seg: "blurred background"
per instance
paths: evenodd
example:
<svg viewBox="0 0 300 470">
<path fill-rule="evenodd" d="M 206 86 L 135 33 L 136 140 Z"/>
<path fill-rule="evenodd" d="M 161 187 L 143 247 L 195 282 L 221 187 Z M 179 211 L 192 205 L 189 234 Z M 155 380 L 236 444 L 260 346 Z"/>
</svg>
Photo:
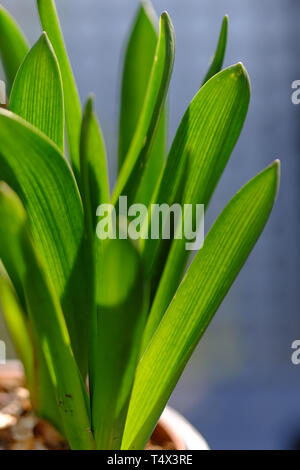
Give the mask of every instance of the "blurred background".
<svg viewBox="0 0 300 470">
<path fill-rule="evenodd" d="M 252 98 L 249 112 L 243 132 L 215 194 L 206 217 L 206 231 L 225 204 L 244 183 L 278 156 L 282 162 L 282 180 L 280 194 L 270 220 L 254 251 L 206 333 L 188 366 L 169 403 L 181 412 L 199 429 L 213 449 L 283 449 L 300 448 L 300 367 L 291 363 L 291 343 L 300 337 L 299 241 L 300 237 L 300 107 L 291 103 L 291 82 L 300 79 L 300 3 L 296 0 L 242 0 L 152 0 L 157 12 L 168 9 L 175 27 L 177 42 L 176 62 L 170 90 L 170 143 L 185 110 L 201 83 L 215 48 L 222 19 L 225 13 L 229 14 L 229 39 L 225 66 L 241 60 L 245 65 L 252 81 Z M 118 105 L 122 56 L 128 31 L 138 4 L 137 0 L 56 0 L 69 52 L 82 100 L 92 91 L 96 93 L 96 106 L 108 147 L 110 179 L 114 182 L 116 177 L 118 118 Z M 32 43 L 37 40 L 40 30 L 34 0 L 2 0 L 1 2 L 16 18 Z M 2 319 L 0 319 L 0 339 L 7 339 Z M 8 344 L 8 358 L 14 357 L 13 348 Z"/>
</svg>

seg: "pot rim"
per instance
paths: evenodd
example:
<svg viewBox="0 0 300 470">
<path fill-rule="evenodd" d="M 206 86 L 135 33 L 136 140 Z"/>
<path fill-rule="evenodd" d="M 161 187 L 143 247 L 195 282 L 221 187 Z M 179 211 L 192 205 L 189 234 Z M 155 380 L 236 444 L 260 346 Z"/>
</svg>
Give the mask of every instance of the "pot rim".
<svg viewBox="0 0 300 470">
<path fill-rule="evenodd" d="M 206 441 L 196 428 L 190 424 L 188 420 L 184 418 L 181 414 L 172 408 L 167 405 L 161 416 L 159 422 L 166 430 L 176 445 L 178 450 L 210 450 L 210 448 Z M 180 442 L 180 447 L 177 446 Z"/>
</svg>

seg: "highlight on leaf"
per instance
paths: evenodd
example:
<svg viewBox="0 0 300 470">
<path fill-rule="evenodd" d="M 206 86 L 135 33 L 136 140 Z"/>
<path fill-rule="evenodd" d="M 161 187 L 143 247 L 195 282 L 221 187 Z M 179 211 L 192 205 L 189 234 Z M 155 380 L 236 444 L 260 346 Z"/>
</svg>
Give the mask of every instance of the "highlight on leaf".
<svg viewBox="0 0 300 470">
<path fill-rule="evenodd" d="M 58 145 L 58 147 L 64 152 L 64 106 L 61 75 L 57 60 L 54 52 L 45 32 L 44 32 L 38 41 L 29 52 L 21 66 L 14 81 L 13 88 L 10 97 L 9 109 L 39 129 Z"/>
</svg>

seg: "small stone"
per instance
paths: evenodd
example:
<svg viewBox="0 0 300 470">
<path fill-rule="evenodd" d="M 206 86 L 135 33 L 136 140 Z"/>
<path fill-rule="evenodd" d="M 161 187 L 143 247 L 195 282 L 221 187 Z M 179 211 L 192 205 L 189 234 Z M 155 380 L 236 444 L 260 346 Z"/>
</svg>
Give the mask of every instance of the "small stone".
<svg viewBox="0 0 300 470">
<path fill-rule="evenodd" d="M 0 367 L 1 389 L 5 391 L 11 391 L 16 388 L 24 386 L 24 374 L 22 366 L 18 363 L 15 363 L 13 367 L 9 364 L 5 365 L 0 365 Z"/>
<path fill-rule="evenodd" d="M 22 387 L 18 387 L 15 391 L 16 396 L 20 398 L 21 400 L 28 399 L 30 395 L 28 390 L 26 388 Z"/>
<path fill-rule="evenodd" d="M 16 417 L 10 415 L 2 412 L 0 412 L 0 430 L 8 429 L 9 428 L 16 425 L 17 421 Z"/>
<path fill-rule="evenodd" d="M 36 421 L 36 419 L 32 416 L 28 416 L 26 417 L 22 417 L 18 423 L 17 424 L 17 425 L 12 428 L 12 435 L 15 441 L 26 441 L 32 438 L 33 436 L 33 431 Z"/>
<path fill-rule="evenodd" d="M 12 400 L 8 405 L 1 409 L 2 413 L 10 415 L 17 417 L 21 416 L 23 412 L 23 408 L 21 402 L 18 400 Z"/>
<path fill-rule="evenodd" d="M 12 395 L 6 392 L 0 392 L 0 408 L 2 411 L 2 408 L 9 404 L 12 400 Z"/>
</svg>

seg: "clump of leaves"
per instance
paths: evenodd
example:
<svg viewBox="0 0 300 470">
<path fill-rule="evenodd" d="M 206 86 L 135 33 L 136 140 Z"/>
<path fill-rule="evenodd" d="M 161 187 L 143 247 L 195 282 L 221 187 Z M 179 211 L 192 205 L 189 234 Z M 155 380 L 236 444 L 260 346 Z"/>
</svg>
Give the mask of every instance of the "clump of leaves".
<svg viewBox="0 0 300 470">
<path fill-rule="evenodd" d="M 128 203 L 208 204 L 241 131 L 247 112 L 250 94 L 249 79 L 241 62 L 221 71 L 226 45 L 228 19 L 224 17 L 217 49 L 207 75 L 184 115 L 166 159 L 166 97 L 173 67 L 175 44 L 173 26 L 167 13 L 162 14 L 158 23 L 148 1 L 141 4 L 132 28 L 125 57 L 121 98 L 119 153 L 119 176 L 111 197 L 108 182 L 105 145 L 91 98 L 87 101 L 83 114 L 53 0 L 36 0 L 44 33 L 31 49 L 19 28 L 4 8 L 0 6 L 0 49 L 9 95 L 9 110 L 0 109 L 0 254 L 1 261 L 0 294 L 3 311 L 18 354 L 23 362 L 34 408 L 39 415 L 51 421 L 66 436 L 72 449 L 143 449 L 193 351 L 259 237 L 272 209 L 278 187 L 279 165 L 276 161 L 244 186 L 227 205 L 209 232 L 201 249 L 184 275 L 188 257 L 184 240 L 143 239 L 138 245 L 127 239 L 101 241 L 96 237 L 97 205 L 112 202 L 117 208 L 119 195 L 128 196 Z M 63 143 L 66 129 L 68 152 Z M 89 375 L 89 394 L 84 384 Z"/>
</svg>

